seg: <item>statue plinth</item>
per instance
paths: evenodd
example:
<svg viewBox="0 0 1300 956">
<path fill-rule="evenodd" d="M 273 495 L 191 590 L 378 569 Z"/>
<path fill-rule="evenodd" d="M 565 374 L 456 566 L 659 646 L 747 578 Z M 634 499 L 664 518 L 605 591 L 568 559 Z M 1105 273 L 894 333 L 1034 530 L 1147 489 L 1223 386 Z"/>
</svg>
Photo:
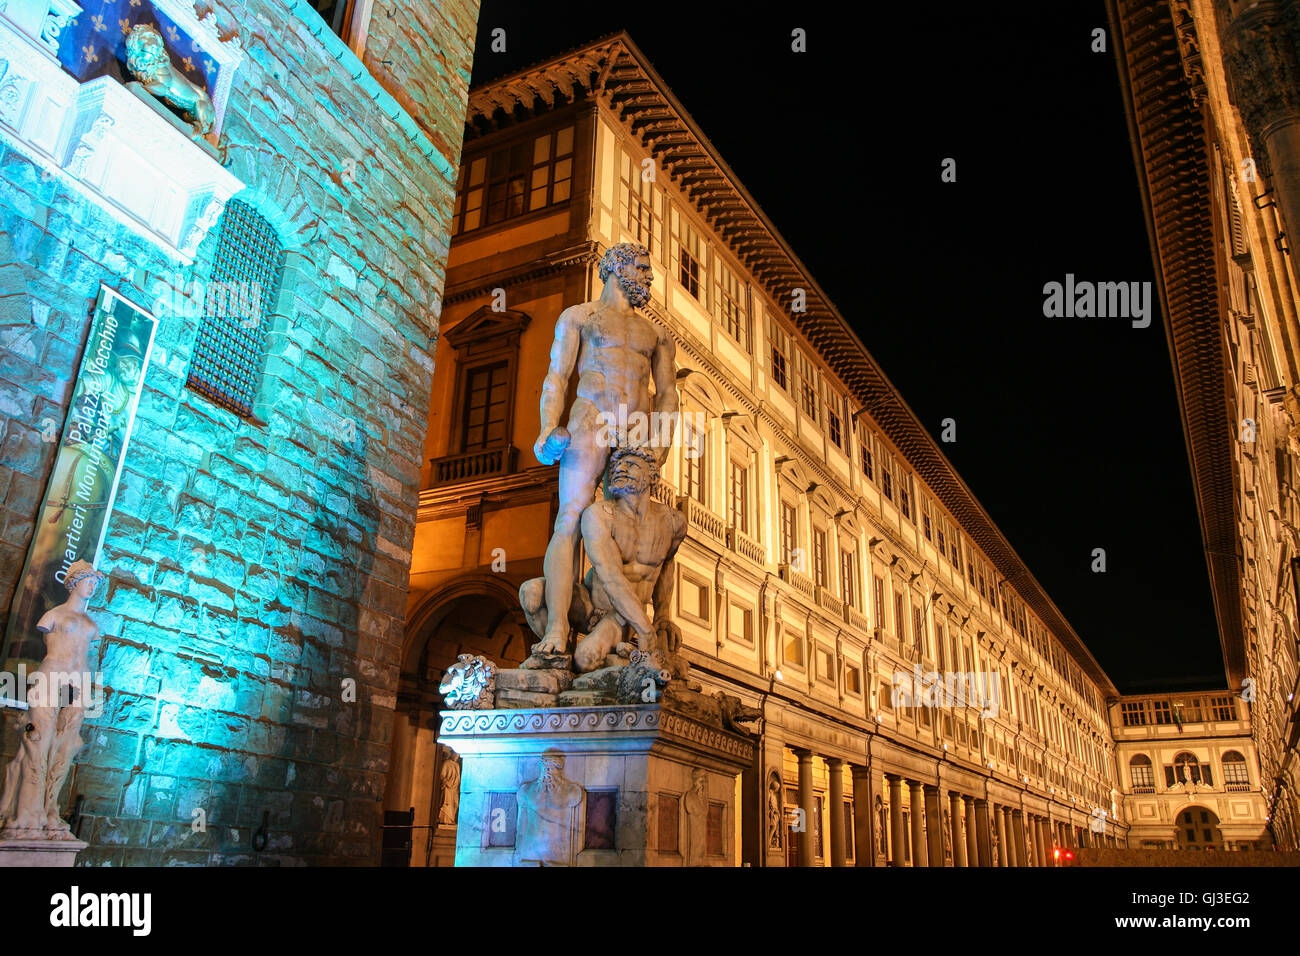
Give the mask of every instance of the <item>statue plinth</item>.
<svg viewBox="0 0 1300 956">
<path fill-rule="evenodd" d="M 86 842 L 76 839 L 56 839 L 40 838 L 26 839 L 0 832 L 0 868 L 13 867 L 72 867 L 75 863 L 76 855 L 88 846 Z"/>
<path fill-rule="evenodd" d="M 658 703 L 654 704 L 442 712 L 439 742 L 459 753 L 462 762 L 456 866 L 737 866 L 735 777 L 754 763 L 755 740 Z"/>
</svg>

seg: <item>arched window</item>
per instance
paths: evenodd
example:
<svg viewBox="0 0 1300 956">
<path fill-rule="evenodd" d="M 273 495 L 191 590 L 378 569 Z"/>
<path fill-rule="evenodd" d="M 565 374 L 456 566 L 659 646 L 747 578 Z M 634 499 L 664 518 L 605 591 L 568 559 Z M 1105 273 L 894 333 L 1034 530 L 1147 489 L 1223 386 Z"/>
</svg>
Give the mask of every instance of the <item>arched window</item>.
<svg viewBox="0 0 1300 956">
<path fill-rule="evenodd" d="M 1227 751 L 1221 758 L 1225 786 L 1230 790 L 1244 790 L 1249 788 L 1250 784 L 1249 775 L 1245 758 L 1242 754 L 1236 751 Z"/>
<path fill-rule="evenodd" d="M 1146 754 L 1136 754 L 1131 759 L 1129 765 L 1132 787 L 1134 793 L 1154 793 L 1154 774 L 1151 760 Z"/>
<path fill-rule="evenodd" d="M 284 254 L 273 225 L 247 203 L 234 199 L 227 203 L 218 230 L 217 243 L 205 295 L 203 315 L 196 338 L 187 385 L 210 400 L 242 417 L 251 417 L 264 365 L 269 312 L 279 290 Z"/>
</svg>

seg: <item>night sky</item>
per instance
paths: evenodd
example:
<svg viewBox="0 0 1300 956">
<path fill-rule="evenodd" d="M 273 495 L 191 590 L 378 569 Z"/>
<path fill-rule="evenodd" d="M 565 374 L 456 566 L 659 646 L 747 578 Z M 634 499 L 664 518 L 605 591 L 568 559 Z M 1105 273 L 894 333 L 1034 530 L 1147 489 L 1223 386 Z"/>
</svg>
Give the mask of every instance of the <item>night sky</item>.
<svg viewBox="0 0 1300 956">
<path fill-rule="evenodd" d="M 785 18 L 742 4 L 527 3 L 483 0 L 473 79 L 478 84 L 625 28 L 843 314 L 937 441 L 944 417 L 957 420 L 957 442 L 940 446 L 1122 692 L 1225 685 L 1189 465 L 1107 20 L 1102 2 L 944 3 L 894 11 L 875 3 L 850 15 L 841 4 L 790 4 Z M 1043 317 L 1043 285 L 1071 274 L 1095 282 L 1153 282 L 1153 322 L 1144 330 L 1123 319 L 1052 319 Z M 807 30 L 807 53 L 791 53 L 791 30 Z M 1107 29 L 1107 53 L 1091 53 L 1092 30 Z M 493 28 L 506 29 L 507 52 L 489 51 Z M 1093 548 L 1106 549 L 1107 573 L 1090 571 Z M 957 159 L 957 182 L 941 182 L 941 162 Z"/>
</svg>

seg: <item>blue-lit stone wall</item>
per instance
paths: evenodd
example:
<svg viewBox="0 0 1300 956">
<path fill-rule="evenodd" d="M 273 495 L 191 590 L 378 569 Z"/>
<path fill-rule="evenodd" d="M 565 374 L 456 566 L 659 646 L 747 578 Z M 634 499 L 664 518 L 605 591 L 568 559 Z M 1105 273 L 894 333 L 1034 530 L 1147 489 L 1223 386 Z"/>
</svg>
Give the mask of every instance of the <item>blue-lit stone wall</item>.
<svg viewBox="0 0 1300 956">
<path fill-rule="evenodd" d="M 406 606 L 406 591 L 452 202 L 477 14 L 477 0 L 414 0 L 382 8 L 423 31 L 405 38 L 417 50 L 402 61 L 419 101 L 397 90 L 400 74 L 380 78 L 399 96 L 388 96 L 303 2 L 214 3 L 220 34 L 239 34 L 247 55 L 234 84 L 224 126 L 230 169 L 249 186 L 241 195 L 273 222 L 287 251 L 282 291 L 274 306 L 263 394 L 264 423 L 241 420 L 185 387 L 197 322 L 165 306 L 100 566 L 111 577 L 91 605 L 103 633 L 91 656 L 108 689 L 103 715 L 89 722 L 62 806 L 83 796 L 81 865 L 375 863 Z M 210 268 L 216 229 L 187 269 L 9 149 L 0 152 L 0 583 L 0 605 L 8 610 L 57 445 L 42 438 L 43 421 L 62 427 L 101 280 L 149 309 Z M 398 101 L 419 106 L 417 139 Z M 4 757 L 15 750 L 16 730 L 6 722 Z M 253 835 L 265 820 L 266 846 L 255 851 Z"/>
</svg>

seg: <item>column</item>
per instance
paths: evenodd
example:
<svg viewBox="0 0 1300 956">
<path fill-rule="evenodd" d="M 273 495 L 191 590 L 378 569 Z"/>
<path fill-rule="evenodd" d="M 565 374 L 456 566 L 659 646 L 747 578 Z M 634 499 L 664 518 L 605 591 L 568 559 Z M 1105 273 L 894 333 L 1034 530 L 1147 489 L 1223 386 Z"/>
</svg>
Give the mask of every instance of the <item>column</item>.
<svg viewBox="0 0 1300 956">
<path fill-rule="evenodd" d="M 974 798 L 963 794 L 963 800 L 965 804 L 965 818 L 966 856 L 970 866 L 976 866 L 979 857 L 976 834 L 976 826 Z"/>
<path fill-rule="evenodd" d="M 955 867 L 965 867 L 969 865 L 961 832 L 962 802 L 962 795 L 955 791 L 949 791 L 949 811 L 954 863 Z"/>
<path fill-rule="evenodd" d="M 798 866 L 803 867 L 814 867 L 814 827 L 818 824 L 814 819 L 815 807 L 813 795 L 812 764 L 813 755 L 809 750 L 794 748 L 798 763 L 798 793 L 799 805 L 803 811 L 804 823 L 804 831 L 799 835 L 798 852 Z"/>
<path fill-rule="evenodd" d="M 912 867 L 927 867 L 927 859 L 924 812 L 923 786 L 920 782 L 908 780 L 910 799 L 909 803 L 912 841 Z"/>
<path fill-rule="evenodd" d="M 854 832 L 852 836 L 855 853 L 855 866 L 875 866 L 877 849 L 873 838 L 875 830 L 874 816 L 875 812 L 871 788 L 871 776 L 866 768 L 856 765 L 851 765 L 851 772 L 854 814 Z"/>
<path fill-rule="evenodd" d="M 1012 832 L 1008 835 L 1011 836 L 1014 865 L 1018 867 L 1023 867 L 1029 865 L 1026 856 L 1026 835 L 1024 823 L 1024 813 L 1020 808 L 1014 808 L 1011 813 Z"/>
<path fill-rule="evenodd" d="M 896 867 L 905 866 L 902 806 L 902 778 L 896 775 L 886 775 L 889 786 L 890 799 L 891 861 L 892 865 Z"/>
<path fill-rule="evenodd" d="M 843 801 L 843 762 L 837 758 L 826 758 L 829 780 L 831 867 L 842 867 L 846 865 Z"/>
<path fill-rule="evenodd" d="M 977 861 L 980 867 L 989 867 L 993 865 L 988 801 L 983 798 L 975 798 L 977 841 L 977 848 L 978 852 Z"/>
<path fill-rule="evenodd" d="M 928 865 L 932 867 L 941 867 L 945 866 L 941 804 L 940 792 L 937 786 L 926 784 L 924 788 L 924 799 L 928 840 Z"/>
<path fill-rule="evenodd" d="M 1007 808 L 1002 805 L 995 805 L 994 809 L 996 820 L 998 839 L 998 866 L 1003 867 L 1009 867 L 1011 863 L 1009 836 L 1010 829 L 1007 822 Z"/>
</svg>

